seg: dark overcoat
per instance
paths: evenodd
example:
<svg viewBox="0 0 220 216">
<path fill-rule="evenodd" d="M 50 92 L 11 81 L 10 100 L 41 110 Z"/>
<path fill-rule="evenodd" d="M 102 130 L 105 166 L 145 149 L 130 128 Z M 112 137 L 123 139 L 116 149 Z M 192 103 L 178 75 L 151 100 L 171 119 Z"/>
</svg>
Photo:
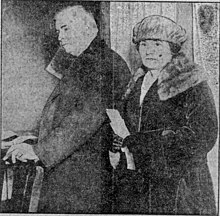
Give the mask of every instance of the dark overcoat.
<svg viewBox="0 0 220 216">
<path fill-rule="evenodd" d="M 215 105 L 211 91 L 207 83 L 204 78 L 202 69 L 195 64 L 187 63 L 182 67 L 174 64 L 168 66 L 162 73 L 156 82 L 151 86 L 144 99 L 142 106 L 139 105 L 142 81 L 147 70 L 143 68 L 144 73 L 140 75 L 135 84 L 129 90 L 125 100 L 125 121 L 131 133 L 124 141 L 124 145 L 128 146 L 129 150 L 133 153 L 136 166 L 136 171 L 126 170 L 124 162 L 126 160 L 122 160 L 118 168 L 118 212 L 131 213 L 172 214 L 208 214 L 215 215 L 216 213 L 213 187 L 211 178 L 207 163 L 207 154 L 213 147 L 216 142 L 218 129 Z"/>
<path fill-rule="evenodd" d="M 34 150 L 45 167 L 45 177 L 41 193 L 41 197 L 39 205 L 39 212 L 62 213 L 102 213 L 111 211 L 112 197 L 112 184 L 111 175 L 112 169 L 109 161 L 108 152 L 112 144 L 112 132 L 105 112 L 106 108 L 118 107 L 122 94 L 125 90 L 125 85 L 130 78 L 130 72 L 124 60 L 97 37 L 83 53 L 74 60 L 50 96 L 44 108 L 40 124 L 38 144 L 34 146 Z"/>
</svg>

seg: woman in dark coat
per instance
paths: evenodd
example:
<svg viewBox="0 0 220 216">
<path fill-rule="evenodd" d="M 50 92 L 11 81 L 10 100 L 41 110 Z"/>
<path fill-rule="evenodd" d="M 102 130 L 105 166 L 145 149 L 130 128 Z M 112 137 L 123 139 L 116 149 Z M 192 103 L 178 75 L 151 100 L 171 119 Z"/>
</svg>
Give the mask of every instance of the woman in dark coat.
<svg viewBox="0 0 220 216">
<path fill-rule="evenodd" d="M 148 16 L 134 27 L 133 36 L 133 41 L 137 46 L 143 64 L 134 76 L 129 85 L 124 97 L 125 103 L 125 122 L 131 134 L 123 140 L 123 146 L 128 148 L 133 154 L 136 170 L 127 170 L 123 159 L 118 167 L 118 185 L 117 198 L 118 212 L 131 213 L 170 214 L 216 214 L 213 186 L 207 162 L 207 154 L 214 147 L 217 137 L 217 119 L 215 105 L 211 91 L 207 83 L 205 74 L 203 69 L 188 59 L 180 50 L 187 37 L 184 29 L 168 18 L 160 16 Z"/>
</svg>

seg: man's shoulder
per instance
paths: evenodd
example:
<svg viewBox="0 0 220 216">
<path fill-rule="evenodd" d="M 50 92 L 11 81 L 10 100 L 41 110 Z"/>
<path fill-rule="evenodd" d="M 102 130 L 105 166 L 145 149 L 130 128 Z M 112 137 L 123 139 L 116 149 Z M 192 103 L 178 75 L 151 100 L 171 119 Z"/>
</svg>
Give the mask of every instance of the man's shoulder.
<svg viewBox="0 0 220 216">
<path fill-rule="evenodd" d="M 113 57 L 117 59 L 119 59 L 123 61 L 125 60 L 115 51 L 107 45 L 104 39 L 102 39 L 101 41 L 100 39 L 100 43 L 102 51 L 105 55 L 107 57 Z"/>
</svg>

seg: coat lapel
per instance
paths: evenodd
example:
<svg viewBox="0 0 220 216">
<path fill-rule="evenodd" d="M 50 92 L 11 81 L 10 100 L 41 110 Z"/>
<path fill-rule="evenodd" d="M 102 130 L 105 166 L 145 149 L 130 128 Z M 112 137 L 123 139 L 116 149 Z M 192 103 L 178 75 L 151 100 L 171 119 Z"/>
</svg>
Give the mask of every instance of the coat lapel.
<svg viewBox="0 0 220 216">
<path fill-rule="evenodd" d="M 53 128 L 60 124 L 60 123 L 75 107 L 79 112 L 78 108 L 83 102 L 85 95 L 85 88 L 89 92 L 96 85 L 94 81 L 97 81 L 97 68 L 94 67 L 101 64 L 94 64 L 101 59 L 99 57 L 101 53 L 100 45 L 98 42 L 98 38 L 96 38 L 84 52 L 78 57 L 73 59 L 73 61 L 69 68 L 65 72 L 63 78 L 60 80 L 59 87 L 55 90 L 50 99 L 49 107 L 54 100 L 59 100 L 56 106 L 54 113 L 53 124 Z"/>
</svg>

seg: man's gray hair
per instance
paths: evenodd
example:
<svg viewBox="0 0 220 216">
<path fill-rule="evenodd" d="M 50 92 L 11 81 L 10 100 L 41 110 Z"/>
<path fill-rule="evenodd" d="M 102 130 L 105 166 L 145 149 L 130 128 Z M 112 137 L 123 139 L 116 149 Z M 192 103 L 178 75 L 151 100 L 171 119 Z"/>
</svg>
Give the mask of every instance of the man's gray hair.
<svg viewBox="0 0 220 216">
<path fill-rule="evenodd" d="M 92 13 L 84 9 L 84 7 L 80 5 L 76 5 L 74 6 L 69 6 L 65 8 L 60 11 L 55 15 L 55 19 L 57 19 L 57 17 L 63 14 L 67 15 L 71 23 L 74 19 L 76 19 L 77 18 L 82 20 L 83 21 L 85 25 L 95 28 L 97 28 L 97 26 L 94 17 Z"/>
</svg>

